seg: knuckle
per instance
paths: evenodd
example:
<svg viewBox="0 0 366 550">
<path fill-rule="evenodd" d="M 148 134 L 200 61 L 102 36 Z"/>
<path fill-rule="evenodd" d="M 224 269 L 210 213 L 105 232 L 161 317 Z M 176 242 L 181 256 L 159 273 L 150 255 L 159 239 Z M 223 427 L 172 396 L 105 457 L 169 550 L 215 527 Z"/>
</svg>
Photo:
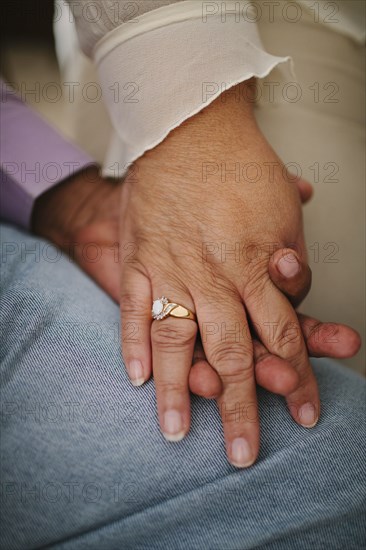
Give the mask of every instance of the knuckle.
<svg viewBox="0 0 366 550">
<path fill-rule="evenodd" d="M 185 392 L 186 390 L 186 385 L 183 384 L 175 381 L 171 381 L 159 380 L 158 384 L 160 392 L 167 394 L 173 394 L 171 393 L 181 394 Z"/>
<path fill-rule="evenodd" d="M 258 262 L 250 268 L 248 269 L 247 276 L 246 280 L 242 289 L 242 293 L 245 297 L 245 302 L 250 302 L 254 300 L 257 302 L 266 295 L 267 286 L 272 283 L 271 282 L 268 275 L 268 266 Z"/>
<path fill-rule="evenodd" d="M 299 379 L 299 383 L 297 389 L 297 391 L 306 391 L 310 388 L 314 389 L 314 386 L 316 390 L 316 383 L 311 368 L 306 368 L 301 371 Z"/>
<path fill-rule="evenodd" d="M 297 323 L 291 322 L 289 321 L 284 324 L 279 331 L 278 336 L 276 340 L 276 345 L 277 351 L 285 356 L 289 361 L 299 362 L 303 354 L 303 346 L 301 332 L 300 328 Z"/>
<path fill-rule="evenodd" d="M 295 367 L 299 367 L 300 366 L 303 359 L 303 354 L 302 349 L 297 346 L 291 346 L 286 345 L 279 349 L 277 353 L 285 359 L 292 365 Z"/>
<path fill-rule="evenodd" d="M 193 346 L 196 338 L 197 329 L 195 323 L 188 321 L 177 320 L 177 322 L 169 322 L 172 320 L 167 320 L 165 321 L 156 321 L 153 323 L 151 335 L 153 345 L 155 345 L 158 349 L 162 349 L 179 352 L 183 346 L 184 347 Z"/>
<path fill-rule="evenodd" d="M 240 363 L 245 364 L 252 360 L 253 350 L 252 352 L 252 347 L 243 343 L 235 342 L 225 342 L 220 341 L 211 344 L 209 353 L 210 355 L 210 360 L 213 364 L 218 365 L 224 365 L 230 363 Z"/>
<path fill-rule="evenodd" d="M 147 311 L 146 301 L 142 300 L 138 295 L 129 293 L 121 293 L 120 303 L 120 307 L 122 314 L 129 315 L 127 314 L 138 315 L 145 315 Z"/>
<path fill-rule="evenodd" d="M 212 364 L 223 378 L 230 378 L 234 380 L 242 381 L 253 374 L 253 355 L 252 350 L 245 349 L 245 346 L 231 344 L 228 346 L 219 345 L 210 350 L 210 361 Z"/>
<path fill-rule="evenodd" d="M 321 321 L 316 321 L 309 329 L 306 334 L 306 340 L 310 340 L 314 343 L 319 344 L 319 343 L 329 342 L 329 326 L 324 325 Z M 334 337 L 339 333 L 339 328 L 335 325 L 333 328 L 331 336 Z"/>
<path fill-rule="evenodd" d="M 224 385 L 242 385 L 242 384 L 252 380 L 254 375 L 254 369 L 253 364 L 245 366 L 241 365 L 230 366 L 226 369 L 220 372 L 220 377 Z"/>
</svg>

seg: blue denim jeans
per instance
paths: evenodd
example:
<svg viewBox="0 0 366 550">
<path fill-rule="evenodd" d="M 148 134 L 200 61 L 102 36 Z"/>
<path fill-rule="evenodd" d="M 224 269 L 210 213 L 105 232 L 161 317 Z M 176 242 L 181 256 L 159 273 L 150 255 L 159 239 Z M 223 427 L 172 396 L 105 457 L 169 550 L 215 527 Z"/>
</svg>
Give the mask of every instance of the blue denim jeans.
<svg viewBox="0 0 366 550">
<path fill-rule="evenodd" d="M 283 399 L 258 387 L 261 430 L 261 448 L 258 460 L 250 469 L 238 470 L 226 461 L 220 417 L 215 402 L 192 396 L 192 426 L 188 436 L 178 443 L 168 443 L 159 432 L 153 379 L 137 389 L 129 383 L 120 354 L 119 327 L 119 310 L 116 304 L 73 264 L 46 242 L 7 226 L 2 226 L 1 278 L 2 282 L 1 315 L 2 338 L 1 355 L 1 508 L 1 549 L 22 549 L 53 547 L 64 549 L 108 549 L 240 550 L 258 548 L 291 550 L 365 548 L 364 500 L 365 486 L 365 380 L 355 373 L 330 360 L 313 360 L 313 366 L 318 380 L 323 407 L 321 419 L 315 428 L 308 430 L 297 425 L 290 417 Z M 227 413 L 242 414 L 240 410 Z"/>
</svg>

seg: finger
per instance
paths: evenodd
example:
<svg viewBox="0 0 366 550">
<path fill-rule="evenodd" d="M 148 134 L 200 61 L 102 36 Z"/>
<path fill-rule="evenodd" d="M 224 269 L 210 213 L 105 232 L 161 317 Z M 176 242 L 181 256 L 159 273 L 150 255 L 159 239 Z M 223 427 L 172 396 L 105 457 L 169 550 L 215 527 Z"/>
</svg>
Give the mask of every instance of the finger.
<svg viewBox="0 0 366 550">
<path fill-rule="evenodd" d="M 293 368 L 290 363 L 274 355 L 270 354 L 262 344 L 257 340 L 253 340 L 254 347 L 255 373 L 256 382 L 262 387 L 270 392 L 285 396 L 296 388 L 299 383 L 299 376 Z M 194 352 L 194 362 L 189 375 L 189 383 L 190 391 L 197 395 L 208 399 L 217 398 L 221 395 L 223 389 L 220 377 L 207 361 L 204 354 L 202 346 Z"/>
<path fill-rule="evenodd" d="M 307 263 L 301 260 L 298 255 L 293 249 L 288 248 L 284 248 L 276 251 L 272 256 L 269 263 L 269 274 L 272 281 L 280 291 L 284 293 L 294 307 L 300 304 L 310 290 L 312 277 L 311 270 Z"/>
<path fill-rule="evenodd" d="M 297 314 L 308 351 L 310 356 L 316 357 L 351 358 L 359 351 L 361 344 L 360 336 L 356 331 L 346 325 L 330 323 L 323 323 L 317 320 L 301 314 Z M 258 384 L 268 391 L 285 396 L 296 388 L 299 383 L 299 377 L 297 373 L 289 363 L 276 356 L 269 353 L 264 346 L 254 339 L 255 378 Z M 205 398 L 216 398 L 222 393 L 222 384 L 217 372 L 210 366 L 205 357 L 201 342 L 197 341 L 195 350 L 193 364 L 189 377 L 189 386 L 192 393 Z"/>
<path fill-rule="evenodd" d="M 209 399 L 217 399 L 222 392 L 222 385 L 221 380 L 217 373 L 209 364 L 206 359 L 200 338 L 197 336 L 194 352 L 192 369 L 190 369 L 189 376 L 189 387 L 191 392 L 199 396 Z"/>
<path fill-rule="evenodd" d="M 313 194 L 313 186 L 307 181 L 301 178 L 297 178 L 295 183 L 296 183 L 300 196 L 301 202 L 304 204 L 308 202 L 311 198 Z"/>
<path fill-rule="evenodd" d="M 268 352 L 264 346 L 256 338 L 253 342 L 254 346 L 255 374 L 257 383 L 266 390 L 279 395 L 285 396 L 294 391 L 299 386 L 299 376 L 290 363 L 279 357 Z"/>
<path fill-rule="evenodd" d="M 150 282 L 146 276 L 133 267 L 128 265 L 124 267 L 122 274 L 120 303 L 121 319 L 121 328 L 122 352 L 127 371 L 131 382 L 135 386 L 139 386 L 151 377 L 151 346 L 150 342 L 151 316 L 151 297 Z"/>
<path fill-rule="evenodd" d="M 189 387 L 191 392 L 201 397 L 208 399 L 216 399 L 222 394 L 222 386 L 221 379 L 213 368 L 205 361 L 200 360 L 200 361 L 194 364 L 191 369 L 189 375 Z"/>
<path fill-rule="evenodd" d="M 317 423 L 320 411 L 320 403 L 316 379 L 312 370 L 304 341 L 295 311 L 282 293 L 277 290 L 270 281 L 263 279 L 260 289 L 257 282 L 255 295 L 247 289 L 246 294 L 243 298 L 245 302 L 260 339 L 268 351 L 288 361 L 296 371 L 300 378 L 298 388 L 286 396 L 288 407 L 295 421 L 305 427 L 311 428 Z"/>
<path fill-rule="evenodd" d="M 258 454 L 259 446 L 259 428 L 254 370 L 252 340 L 247 322 L 244 308 L 239 296 L 231 292 L 226 292 L 221 295 L 210 296 L 202 294 L 194 297 L 203 347 L 208 361 L 216 371 L 221 379 L 223 390 L 217 401 L 222 419 L 228 460 L 236 467 L 248 467 L 254 462 Z"/>
<path fill-rule="evenodd" d="M 298 313 L 300 323 L 305 339 L 309 354 L 314 357 L 350 358 L 357 354 L 361 346 L 361 339 L 358 333 L 350 327 L 342 324 L 334 323 L 323 323 L 315 319 Z"/>
<path fill-rule="evenodd" d="M 170 441 L 179 441 L 185 436 L 189 429 L 190 423 L 190 403 L 188 385 L 189 372 L 192 364 L 192 360 L 197 331 L 197 323 L 189 319 L 180 319 L 169 316 L 161 320 L 154 320 L 151 329 L 152 359 L 159 420 L 161 429 L 166 439 Z M 169 285 L 164 285 L 164 289 L 169 289 L 168 300 L 195 311 L 193 302 L 189 294 L 182 290 Z M 162 287 L 153 284 L 153 291 L 154 301 L 163 296 Z"/>
</svg>

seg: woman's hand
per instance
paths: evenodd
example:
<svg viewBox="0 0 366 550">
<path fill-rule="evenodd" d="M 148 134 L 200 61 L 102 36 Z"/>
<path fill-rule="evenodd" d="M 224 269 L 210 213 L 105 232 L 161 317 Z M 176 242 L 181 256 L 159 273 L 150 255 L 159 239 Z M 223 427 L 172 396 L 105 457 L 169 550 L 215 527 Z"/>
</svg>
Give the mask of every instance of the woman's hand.
<svg viewBox="0 0 366 550">
<path fill-rule="evenodd" d="M 118 302 L 119 294 L 120 262 L 130 255 L 117 254 L 119 233 L 120 191 L 122 184 L 103 179 L 99 176 L 97 168 L 90 168 L 49 191 L 37 200 L 34 211 L 33 228 L 36 233 L 47 238 L 68 252 L 73 251 L 72 256 L 84 271 L 91 277 Z M 345 326 L 324 324 L 301 315 L 299 319 L 310 354 L 319 356 L 348 357 L 356 353 L 359 346 L 359 338 L 356 332 Z M 258 343 L 255 347 L 255 372 L 258 383 L 270 391 L 285 395 L 294 389 L 299 382 L 297 374 L 287 362 L 265 351 Z M 289 268 L 290 264 L 284 260 L 285 251 L 277 251 L 272 257 L 269 267 L 270 276 L 274 284 L 296 304 L 303 297 L 310 285 L 310 271 L 304 262 L 299 263 L 297 272 Z M 216 372 L 207 362 L 198 339 L 195 346 L 194 363 L 189 376 L 189 384 L 191 391 L 205 397 L 218 397 L 222 391 L 221 380 Z M 302 180 L 298 180 L 297 187 L 303 202 L 311 196 L 311 186 Z M 86 251 L 91 244 L 99 249 L 98 261 L 89 261 Z"/>
<path fill-rule="evenodd" d="M 119 253 L 119 223 L 121 182 L 107 180 L 99 176 L 99 170 L 94 167 L 78 174 L 42 195 L 36 202 L 33 219 L 33 228 L 35 232 L 53 242 L 72 256 L 82 269 L 118 303 L 120 290 L 120 262 L 129 257 L 129 252 L 125 255 Z M 298 318 L 308 351 L 310 356 L 339 358 L 350 357 L 357 353 L 360 345 L 360 338 L 354 330 L 344 325 L 321 322 L 298 313 Z M 270 392 L 286 395 L 295 388 L 299 381 L 297 374 L 289 363 L 270 353 L 257 341 L 255 347 L 255 374 L 257 383 Z M 288 298 L 294 306 L 298 306 L 310 288 L 311 274 L 306 262 L 299 261 L 296 269 L 286 259 L 286 249 L 281 249 L 274 253 L 269 264 L 269 274 L 272 281 Z M 200 340 L 196 340 L 193 363 L 189 376 L 189 387 L 192 392 L 206 398 L 217 398 L 222 391 L 221 379 L 207 361 Z M 312 186 L 302 179 L 295 181 L 302 202 L 309 200 L 312 194 Z M 97 248 L 98 261 L 91 260 L 87 251 L 90 246 Z"/>
<path fill-rule="evenodd" d="M 218 399 L 222 417 L 228 458 L 232 464 L 243 468 L 255 462 L 259 447 L 259 431 L 254 370 L 253 332 L 268 351 L 291 364 L 299 380 L 297 387 L 285 396 L 293 418 L 304 427 L 314 427 L 319 416 L 320 405 L 316 381 L 309 362 L 306 347 L 295 311 L 283 294 L 273 285 L 268 272 L 270 258 L 274 250 L 286 247 L 295 248 L 299 257 L 306 258 L 299 196 L 284 167 L 257 127 L 246 87 L 239 84 L 241 101 L 233 90 L 226 92 L 211 105 L 175 130 L 159 145 L 136 162 L 135 169 L 123 186 L 121 224 L 121 247 L 126 248 L 133 243 L 135 252 L 131 261 L 122 263 L 121 300 L 123 354 L 131 379 L 147 380 L 153 368 L 161 430 L 168 440 L 178 441 L 189 431 L 190 411 L 188 384 L 198 327 L 206 358 L 221 380 L 222 392 Z M 151 321 L 151 302 L 163 295 L 195 312 L 199 323 L 168 317 L 161 321 Z M 138 342 L 130 337 L 132 325 L 139 329 Z M 244 413 L 238 422 L 236 414 L 230 414 L 239 407 Z"/>
</svg>

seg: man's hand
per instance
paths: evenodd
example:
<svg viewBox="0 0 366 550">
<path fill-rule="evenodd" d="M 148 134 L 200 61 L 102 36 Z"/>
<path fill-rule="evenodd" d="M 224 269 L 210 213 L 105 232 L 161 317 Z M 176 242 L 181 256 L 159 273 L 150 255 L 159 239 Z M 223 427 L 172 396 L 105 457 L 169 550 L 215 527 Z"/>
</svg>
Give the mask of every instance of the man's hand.
<svg viewBox="0 0 366 550">
<path fill-rule="evenodd" d="M 35 233 L 50 240 L 71 256 L 82 269 L 106 291 L 119 304 L 120 286 L 119 259 L 119 221 L 120 211 L 121 181 L 102 178 L 97 167 L 91 167 L 76 174 L 39 197 L 35 204 L 32 220 L 32 228 Z"/>
</svg>

